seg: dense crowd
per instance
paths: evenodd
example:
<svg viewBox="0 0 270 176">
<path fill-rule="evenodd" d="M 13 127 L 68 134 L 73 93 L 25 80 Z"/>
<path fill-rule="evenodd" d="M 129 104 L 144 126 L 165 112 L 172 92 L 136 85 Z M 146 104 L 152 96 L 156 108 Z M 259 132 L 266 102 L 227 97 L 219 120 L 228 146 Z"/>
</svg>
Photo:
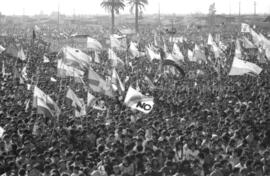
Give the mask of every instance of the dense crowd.
<svg viewBox="0 0 270 176">
<path fill-rule="evenodd" d="M 125 60 L 128 64 L 118 70 L 121 80 L 125 81 L 126 90 L 131 85 L 139 88 L 141 93 L 154 97 L 154 109 L 148 114 L 144 114 L 131 110 L 123 104 L 124 95 L 120 94 L 114 99 L 94 93 L 99 99 L 105 103 L 106 110 L 101 110 L 90 109 L 85 117 L 74 118 L 74 110 L 65 97 L 68 87 L 72 87 L 80 98 L 85 98 L 87 93 L 84 85 L 80 83 L 75 83 L 73 78 L 60 79 L 56 77 L 57 68 L 57 53 L 51 53 L 48 46 L 28 38 L 14 39 L 14 37 L 1 38 L 0 44 L 6 48 L 12 42 L 22 45 L 27 57 L 25 61 L 9 56 L 4 51 L 0 56 L 0 63 L 4 63 L 6 75 L 1 75 L 0 108 L 0 125 L 5 131 L 0 141 L 0 174 L 8 176 L 14 175 L 25 176 L 147 176 L 270 176 L 270 121 L 269 117 L 270 109 L 270 81 L 268 63 L 260 63 L 264 70 L 258 77 L 248 76 L 228 76 L 229 65 L 221 75 L 219 80 L 215 70 L 206 63 L 195 63 L 185 62 L 182 66 L 186 73 L 199 69 L 203 70 L 204 75 L 192 78 L 169 72 L 160 72 L 160 63 L 150 62 L 146 56 L 132 59 L 122 52 L 118 53 L 121 59 Z M 61 114 L 59 119 L 48 118 L 36 113 L 36 109 L 31 107 L 33 93 L 26 84 L 35 84 L 56 101 L 61 109 Z M 103 77 L 110 76 L 110 64 L 105 50 L 99 54 L 102 63 L 92 63 L 92 68 Z M 142 32 L 143 38 L 140 45 L 144 46 L 153 41 L 153 32 L 146 27 Z M 226 55 L 228 63 L 232 62 L 234 46 L 228 38 Z M 14 70 L 20 71 L 26 66 L 28 80 L 21 81 L 18 77 L 14 76 Z M 207 51 L 206 42 L 206 35 L 201 34 L 203 40 L 197 41 L 186 41 L 191 46 L 196 42 Z M 155 83 L 156 89 L 150 89 L 144 78 L 145 74 Z M 44 54 L 50 59 L 50 63 L 43 63 Z M 240 34 L 232 33 L 230 37 L 235 38 Z M 55 78 L 58 82 L 52 82 L 51 77 Z M 87 53 L 94 57 L 92 52 Z M 46 41 L 46 36 L 41 37 Z M 248 58 L 256 62 L 254 58 Z"/>
</svg>

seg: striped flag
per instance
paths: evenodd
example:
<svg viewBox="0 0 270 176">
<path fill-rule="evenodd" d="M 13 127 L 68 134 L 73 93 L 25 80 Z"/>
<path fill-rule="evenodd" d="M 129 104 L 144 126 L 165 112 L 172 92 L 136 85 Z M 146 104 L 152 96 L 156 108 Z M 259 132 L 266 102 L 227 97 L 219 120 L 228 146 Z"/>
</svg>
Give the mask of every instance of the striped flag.
<svg viewBox="0 0 270 176">
<path fill-rule="evenodd" d="M 91 67 L 88 72 L 88 82 L 89 88 L 95 92 L 102 93 L 110 97 L 114 97 L 113 94 L 112 89 L 110 84 L 108 83 L 103 79 L 94 71 L 93 71 Z"/>
<path fill-rule="evenodd" d="M 70 77 L 79 78 L 83 78 L 84 74 L 84 71 L 78 69 L 72 66 L 69 66 L 65 64 L 62 60 L 58 60 L 57 69 L 57 77 L 63 78 Z"/>
<path fill-rule="evenodd" d="M 38 113 L 43 114 L 47 117 L 52 117 L 61 115 L 60 114 L 60 110 L 56 103 L 53 101 L 51 97 L 47 95 L 40 89 L 36 86 L 34 87 L 33 100 L 33 107 L 34 107 L 38 109 Z"/>
<path fill-rule="evenodd" d="M 61 48 L 60 55 L 62 56 L 62 60 L 67 66 L 71 66 L 76 68 L 79 69 L 83 70 L 88 68 L 90 63 L 91 63 L 92 59 L 92 58 L 80 50 L 75 48 L 72 48 L 68 46 Z"/>
<path fill-rule="evenodd" d="M 75 109 L 75 116 L 78 117 L 86 115 L 85 105 L 83 101 L 84 100 L 79 99 L 76 94 L 75 94 L 71 88 L 69 88 L 66 95 L 66 98 L 70 99 L 72 101 L 72 105 Z"/>
</svg>

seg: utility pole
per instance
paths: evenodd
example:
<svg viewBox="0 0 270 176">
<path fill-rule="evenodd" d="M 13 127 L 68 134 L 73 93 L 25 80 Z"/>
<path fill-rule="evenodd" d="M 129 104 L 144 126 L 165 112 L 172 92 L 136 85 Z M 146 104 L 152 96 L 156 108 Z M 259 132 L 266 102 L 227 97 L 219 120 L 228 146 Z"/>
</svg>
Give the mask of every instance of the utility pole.
<svg viewBox="0 0 270 176">
<path fill-rule="evenodd" d="M 160 8 L 160 2 L 159 2 L 158 15 L 159 23 L 159 27 L 161 27 L 161 21 Z"/>
<path fill-rule="evenodd" d="M 256 16 L 256 1 L 254 1 L 254 16 Z"/>
<path fill-rule="evenodd" d="M 229 15 L 231 18 L 231 2 L 230 0 L 229 7 Z"/>
<path fill-rule="evenodd" d="M 58 2 L 58 31 L 60 34 L 60 6 Z"/>
<path fill-rule="evenodd" d="M 239 18 L 241 15 L 241 1 L 239 1 Z"/>
</svg>

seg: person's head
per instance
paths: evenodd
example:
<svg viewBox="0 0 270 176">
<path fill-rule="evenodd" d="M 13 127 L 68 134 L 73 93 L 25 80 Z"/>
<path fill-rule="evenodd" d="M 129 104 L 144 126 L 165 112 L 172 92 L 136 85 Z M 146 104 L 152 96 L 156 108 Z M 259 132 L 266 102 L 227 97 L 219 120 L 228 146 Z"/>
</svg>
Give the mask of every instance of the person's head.
<svg viewBox="0 0 270 176">
<path fill-rule="evenodd" d="M 25 176 L 26 174 L 26 173 L 25 169 L 20 169 L 18 173 L 19 175 L 20 176 Z"/>
<path fill-rule="evenodd" d="M 114 165 L 116 166 L 113 166 L 113 170 L 114 174 L 120 174 L 121 172 L 120 167 L 118 165 Z"/>
<path fill-rule="evenodd" d="M 241 156 L 239 160 L 240 160 L 240 164 L 243 165 L 244 165 L 246 161 L 246 157 L 245 156 Z"/>
</svg>

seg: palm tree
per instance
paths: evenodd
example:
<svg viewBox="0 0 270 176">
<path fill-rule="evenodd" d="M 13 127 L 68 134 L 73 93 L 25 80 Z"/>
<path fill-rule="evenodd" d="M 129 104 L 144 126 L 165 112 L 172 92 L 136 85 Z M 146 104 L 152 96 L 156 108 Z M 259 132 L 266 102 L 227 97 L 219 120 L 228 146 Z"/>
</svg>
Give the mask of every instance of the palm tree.
<svg viewBox="0 0 270 176">
<path fill-rule="evenodd" d="M 124 5 L 124 0 L 103 0 L 101 4 L 101 8 L 102 6 L 105 10 L 110 12 L 111 14 L 111 23 L 112 21 L 111 29 L 112 33 L 114 32 L 115 20 L 115 13 L 118 14 L 120 10 L 124 10 L 125 4 Z"/>
<path fill-rule="evenodd" d="M 139 29 L 138 25 L 139 15 L 139 11 L 141 11 L 142 13 L 142 11 L 145 6 L 146 5 L 148 4 L 148 0 L 128 0 L 128 4 L 132 7 L 130 7 L 130 10 L 132 13 L 135 7 L 135 25 L 136 33 L 138 33 Z"/>
</svg>

